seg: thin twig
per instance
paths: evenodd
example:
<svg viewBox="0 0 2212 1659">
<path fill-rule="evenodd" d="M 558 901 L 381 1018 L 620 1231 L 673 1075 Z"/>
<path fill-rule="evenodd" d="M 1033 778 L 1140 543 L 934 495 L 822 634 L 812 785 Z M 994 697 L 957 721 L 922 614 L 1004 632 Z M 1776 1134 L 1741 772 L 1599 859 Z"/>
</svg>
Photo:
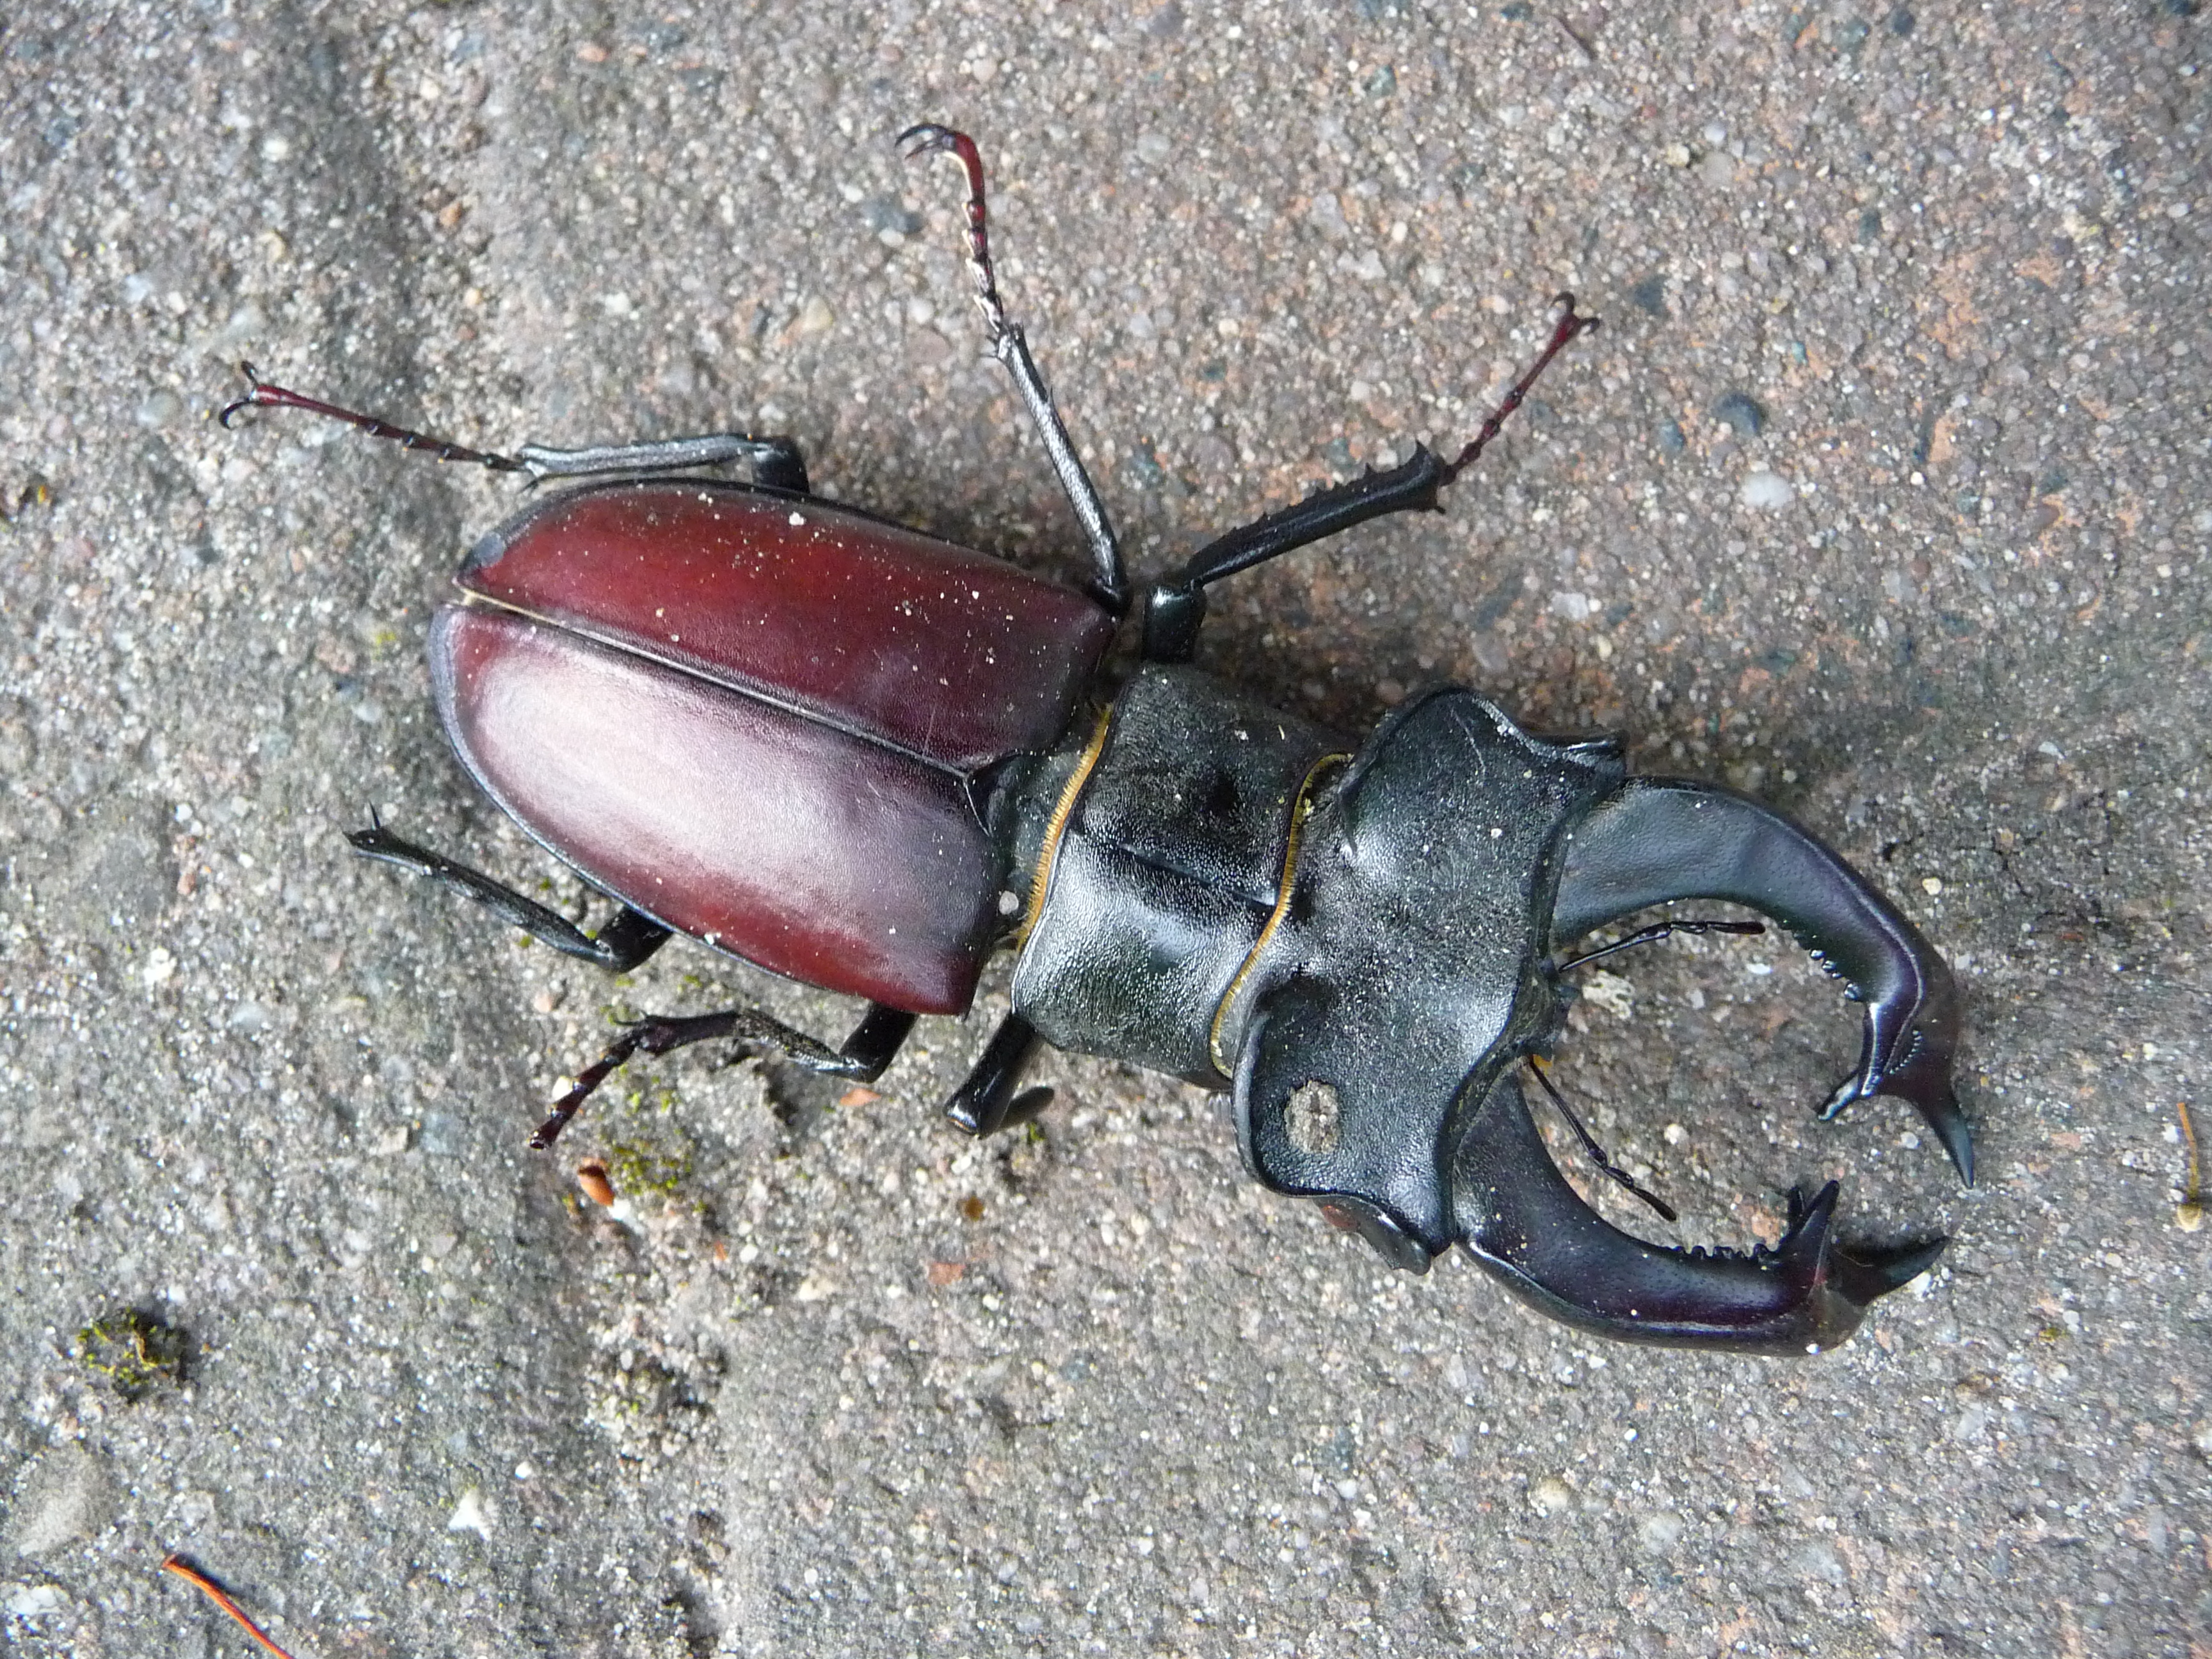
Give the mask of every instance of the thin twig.
<svg viewBox="0 0 2212 1659">
<path fill-rule="evenodd" d="M 2177 1101 L 2176 1109 L 2189 1159 L 2188 1174 L 2182 1200 L 2176 1210 L 2175 1223 L 2182 1231 L 2194 1232 L 2203 1226 L 2203 1212 L 2199 1149 L 2186 1101 Z"/>
<path fill-rule="evenodd" d="M 260 1646 L 276 1659 L 294 1658 L 271 1638 L 213 1580 L 178 1553 L 172 1553 L 162 1560 L 161 1568 L 192 1584 L 247 1632 Z"/>
</svg>

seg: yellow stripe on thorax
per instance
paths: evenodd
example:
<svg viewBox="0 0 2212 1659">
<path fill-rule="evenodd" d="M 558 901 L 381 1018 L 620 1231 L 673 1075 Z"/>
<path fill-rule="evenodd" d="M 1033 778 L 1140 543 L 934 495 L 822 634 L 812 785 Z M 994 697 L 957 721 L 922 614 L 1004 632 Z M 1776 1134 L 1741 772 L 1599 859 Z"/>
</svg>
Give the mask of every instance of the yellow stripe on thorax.
<svg viewBox="0 0 2212 1659">
<path fill-rule="evenodd" d="M 1216 1071 L 1226 1079 L 1234 1076 L 1220 1049 L 1222 1030 L 1230 1010 L 1263 951 L 1287 914 L 1293 895 L 1297 862 L 1304 822 L 1313 811 L 1313 794 L 1324 776 L 1352 760 L 1350 754 L 1333 753 L 1321 757 L 1308 771 L 1292 805 L 1275 904 L 1269 916 L 1218 1006 L 1209 1028 L 1208 1053 Z"/>
<path fill-rule="evenodd" d="M 1113 710 L 1110 707 L 1100 712 L 1093 734 L 1060 796 L 1047 825 L 1033 878 L 1026 915 L 1013 942 L 1017 950 L 1025 944 L 1038 921 L 1044 904 L 1057 854 L 1073 812 L 1103 753 L 1109 729 Z"/>
</svg>

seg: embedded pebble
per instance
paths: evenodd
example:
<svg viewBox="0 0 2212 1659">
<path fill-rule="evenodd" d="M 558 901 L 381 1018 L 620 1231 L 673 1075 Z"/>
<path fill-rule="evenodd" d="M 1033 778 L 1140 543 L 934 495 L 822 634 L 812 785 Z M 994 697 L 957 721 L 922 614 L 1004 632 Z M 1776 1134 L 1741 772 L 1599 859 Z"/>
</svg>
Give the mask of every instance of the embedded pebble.
<svg viewBox="0 0 2212 1659">
<path fill-rule="evenodd" d="M 1740 392 L 1732 392 L 1724 395 L 1713 404 L 1712 413 L 1717 420 L 1745 436 L 1757 436 L 1762 432 L 1767 412 L 1758 401 Z"/>
<path fill-rule="evenodd" d="M 1528 1491 L 1528 1503 L 1539 1514 L 1547 1516 L 1557 1516 L 1570 1508 L 1573 1500 L 1572 1492 L 1564 1480 L 1556 1476 L 1545 1476 L 1532 1483 Z"/>
<path fill-rule="evenodd" d="M 1816 1540 L 1804 1546 L 1796 1554 L 1796 1565 L 1808 1577 L 1818 1578 L 1831 1584 L 1839 1585 L 1848 1582 L 1848 1571 L 1834 1547 L 1823 1540 Z"/>
<path fill-rule="evenodd" d="M 472 1532 L 489 1542 L 491 1536 L 495 1511 L 476 1487 L 465 1490 L 453 1509 L 446 1525 L 448 1532 Z"/>
<path fill-rule="evenodd" d="M 7 1540 L 17 1555 L 35 1559 L 93 1535 L 109 1524 L 114 1507 L 108 1481 L 99 1460 L 79 1445 L 70 1444 L 50 1450 L 34 1461 L 19 1483 L 9 1513 Z"/>
<path fill-rule="evenodd" d="M 137 419 L 141 425 L 149 428 L 158 429 L 173 425 L 185 413 L 183 401 L 174 391 L 163 387 L 155 389 L 142 400 L 137 410 Z"/>
<path fill-rule="evenodd" d="M 1788 506 L 1795 498 L 1795 493 L 1788 480 L 1779 474 L 1768 470 L 1759 470 L 1747 475 L 1741 489 L 1741 498 L 1746 505 L 1764 509 L 1775 509 Z"/>
</svg>

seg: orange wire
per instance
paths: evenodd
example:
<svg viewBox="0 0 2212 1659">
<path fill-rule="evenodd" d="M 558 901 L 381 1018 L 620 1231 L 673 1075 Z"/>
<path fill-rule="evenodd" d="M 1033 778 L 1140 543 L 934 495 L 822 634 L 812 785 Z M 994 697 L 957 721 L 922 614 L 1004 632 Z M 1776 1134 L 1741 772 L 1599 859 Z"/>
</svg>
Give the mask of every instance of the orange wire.
<svg viewBox="0 0 2212 1659">
<path fill-rule="evenodd" d="M 256 1624 L 217 1583 L 177 1553 L 172 1553 L 161 1563 L 162 1570 L 185 1580 L 206 1595 L 222 1610 L 244 1628 L 263 1649 L 277 1659 L 294 1658 Z"/>
</svg>

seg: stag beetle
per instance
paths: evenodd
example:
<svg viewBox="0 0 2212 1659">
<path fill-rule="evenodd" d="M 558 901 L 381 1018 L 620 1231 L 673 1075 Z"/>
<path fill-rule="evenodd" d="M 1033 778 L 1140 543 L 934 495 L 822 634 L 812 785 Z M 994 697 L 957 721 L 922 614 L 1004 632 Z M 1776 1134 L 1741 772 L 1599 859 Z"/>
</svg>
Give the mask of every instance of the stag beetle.
<svg viewBox="0 0 2212 1659">
<path fill-rule="evenodd" d="M 1776 811 L 1714 784 L 1626 774 L 1620 740 L 1534 736 L 1474 691 L 1448 687 L 1403 702 L 1363 744 L 1264 705 L 1190 665 L 1212 583 L 1383 514 L 1435 509 L 1565 346 L 1596 324 L 1565 295 L 1549 343 L 1455 459 L 1426 449 L 1219 537 L 1144 595 L 1139 662 L 1115 684 L 1101 669 L 1131 598 L 1114 531 L 994 283 L 979 152 L 966 135 L 926 125 L 901 136 L 905 155 L 949 155 L 965 170 L 968 263 L 992 354 L 1010 373 L 1079 522 L 1096 568 L 1083 592 L 814 495 L 792 441 L 730 434 L 581 450 L 472 451 L 261 381 L 234 404 L 303 408 L 448 459 L 582 486 L 534 500 L 475 544 L 428 640 L 437 711 L 463 766 L 527 832 L 622 908 L 597 933 L 373 822 L 349 838 L 357 852 L 434 880 L 564 953 L 618 971 L 640 964 L 675 933 L 870 1006 L 836 1048 L 749 1008 L 637 1022 L 579 1077 L 533 1139 L 546 1147 L 594 1088 L 633 1054 L 730 1038 L 840 1078 L 876 1079 L 921 1015 L 965 1012 L 988 952 L 1012 948 L 1012 1005 L 946 1114 L 975 1136 L 1024 1120 L 1048 1093 L 1020 1085 L 1038 1042 L 1137 1063 L 1232 1096 L 1242 1153 L 1267 1187 L 1314 1198 L 1398 1267 L 1418 1272 L 1455 1242 L 1544 1312 L 1612 1337 L 1759 1352 L 1814 1352 L 1854 1330 L 1867 1304 L 1927 1268 L 1944 1243 L 1848 1250 L 1832 1235 L 1836 1183 L 1792 1203 L 1780 1244 L 1746 1255 L 1657 1249 L 1609 1225 L 1571 1188 L 1546 1152 L 1520 1087 L 1560 1031 L 1566 972 L 1594 956 L 1677 929 L 1758 924 L 1665 921 L 1580 957 L 1556 953 L 1632 912 L 1683 897 L 1730 901 L 1782 923 L 1865 1008 L 1863 1054 L 1822 1112 L 1880 1093 L 1911 1101 L 1969 1182 L 1972 1146 L 1948 1077 L 1959 1021 L 1953 976 L 1929 941 L 1842 858 Z M 687 475 L 731 462 L 750 466 L 749 484 Z M 1607 1175 L 1630 1182 L 1568 1114 Z"/>
</svg>

